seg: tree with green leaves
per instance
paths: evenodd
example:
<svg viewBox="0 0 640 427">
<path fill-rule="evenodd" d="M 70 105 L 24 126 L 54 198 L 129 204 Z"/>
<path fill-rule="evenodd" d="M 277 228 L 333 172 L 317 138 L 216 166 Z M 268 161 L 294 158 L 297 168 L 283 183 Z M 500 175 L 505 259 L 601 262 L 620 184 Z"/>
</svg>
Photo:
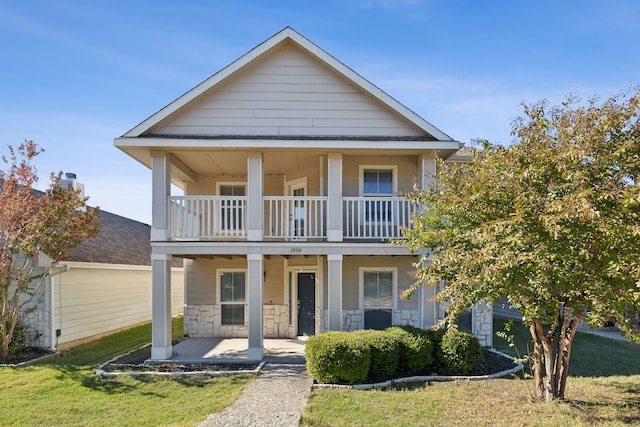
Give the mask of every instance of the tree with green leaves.
<svg viewBox="0 0 640 427">
<path fill-rule="evenodd" d="M 57 262 L 64 259 L 84 238 L 97 236 L 99 230 L 99 209 L 84 209 L 87 199 L 74 190 L 59 186 L 61 173 L 51 175 L 51 183 L 45 192 L 35 191 L 35 186 L 38 181 L 37 170 L 31 161 L 44 150 L 32 141 L 25 141 L 16 149 L 8 145 L 8 155 L 0 157 L 7 169 L 0 169 L 0 360 L 6 360 L 9 354 L 9 347 L 20 316 L 28 315 L 34 308 L 34 302 L 39 290 Z M 49 258 L 46 263 L 42 263 L 43 255 Z"/>
<path fill-rule="evenodd" d="M 550 107 L 546 101 L 524 106 L 524 116 L 513 122 L 513 144 L 502 147 L 483 141 L 467 163 L 448 163 L 440 161 L 435 176 L 438 187 L 413 193 L 410 198 L 426 208 L 414 217 L 412 229 L 406 231 L 407 243 L 411 250 L 429 249 L 416 268 L 416 283 L 407 292 L 407 296 L 423 285 L 436 287 L 444 280 L 447 285 L 435 298 L 448 304 L 446 323 L 451 325 L 462 311 L 482 301 L 496 303 L 505 295 L 512 307 L 520 310 L 533 339 L 533 368 L 536 396 L 541 399 L 564 398 L 572 344 L 580 320 L 597 327 L 613 321 L 627 336 L 638 339 L 638 315 L 640 308 L 640 92 L 619 94 L 604 101 L 594 98 L 585 102 L 570 96 L 560 106 Z"/>
</svg>

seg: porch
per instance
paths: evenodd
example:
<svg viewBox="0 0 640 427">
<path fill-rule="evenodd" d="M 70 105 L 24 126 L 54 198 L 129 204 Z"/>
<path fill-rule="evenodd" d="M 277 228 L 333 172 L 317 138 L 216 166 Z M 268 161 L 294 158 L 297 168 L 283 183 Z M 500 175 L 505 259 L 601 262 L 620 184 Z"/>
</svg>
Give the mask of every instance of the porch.
<svg viewBox="0 0 640 427">
<path fill-rule="evenodd" d="M 207 363 L 205 364 L 256 362 L 247 358 L 248 338 L 187 338 L 173 346 L 173 353 L 169 361 L 184 363 Z M 264 354 L 262 360 L 275 363 L 305 363 L 305 341 L 294 338 L 290 339 L 263 339 L 263 346 Z"/>
</svg>

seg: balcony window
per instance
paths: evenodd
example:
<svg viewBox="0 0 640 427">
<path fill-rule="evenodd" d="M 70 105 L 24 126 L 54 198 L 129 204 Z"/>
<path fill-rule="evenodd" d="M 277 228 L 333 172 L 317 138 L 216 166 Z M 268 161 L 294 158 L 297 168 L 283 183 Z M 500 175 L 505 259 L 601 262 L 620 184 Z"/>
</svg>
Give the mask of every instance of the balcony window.
<svg viewBox="0 0 640 427">
<path fill-rule="evenodd" d="M 361 166 L 361 196 L 368 197 L 391 197 L 397 192 L 396 173 L 396 167 Z M 368 223 L 372 222 L 379 223 L 392 221 L 392 203 L 387 200 L 374 200 L 364 202 L 364 221 Z"/>
<path fill-rule="evenodd" d="M 246 284 L 246 271 L 224 271 L 219 273 L 219 291 L 221 311 L 221 325 L 226 326 L 241 326 L 245 324 L 245 306 Z"/>
<path fill-rule="evenodd" d="M 375 269 L 361 269 L 360 273 L 361 307 L 363 308 L 364 322 L 365 329 L 383 329 L 392 325 L 393 313 L 397 293 L 396 268 Z"/>
<path fill-rule="evenodd" d="M 221 210 L 222 230 L 243 230 L 244 216 L 243 208 L 240 201 L 232 199 L 230 200 L 225 200 L 221 202 Z M 221 184 L 219 187 L 219 195 L 232 197 L 237 196 L 245 196 L 245 184 Z"/>
</svg>

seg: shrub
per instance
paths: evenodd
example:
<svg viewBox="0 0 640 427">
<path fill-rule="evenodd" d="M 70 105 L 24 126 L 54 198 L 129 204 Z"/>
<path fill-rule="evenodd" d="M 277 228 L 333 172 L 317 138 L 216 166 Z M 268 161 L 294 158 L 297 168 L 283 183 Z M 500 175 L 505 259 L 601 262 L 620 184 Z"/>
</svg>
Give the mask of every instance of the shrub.
<svg viewBox="0 0 640 427">
<path fill-rule="evenodd" d="M 9 345 L 8 359 L 11 359 L 16 354 L 25 349 L 29 346 L 28 336 L 28 332 L 26 326 L 21 323 L 17 323 L 15 327 L 12 339 Z"/>
<path fill-rule="evenodd" d="M 406 325 L 407 326 L 393 326 L 386 329 L 385 331 L 398 339 L 400 343 L 400 358 L 398 368 L 398 373 L 402 375 L 413 375 L 426 374 L 433 361 L 433 347 L 431 339 L 427 331 L 414 327 Z"/>
<path fill-rule="evenodd" d="M 329 332 L 313 336 L 308 339 L 305 349 L 307 368 L 312 376 L 322 383 L 339 383 L 354 384 L 364 382 L 367 378 L 371 360 L 369 347 L 364 337 L 345 332 Z"/>
<path fill-rule="evenodd" d="M 363 338 L 366 342 L 369 348 L 370 356 L 370 365 L 367 380 L 370 382 L 375 382 L 393 379 L 397 372 L 400 354 L 400 342 L 397 337 L 384 331 L 374 330 L 360 330 L 351 333 Z"/>
<path fill-rule="evenodd" d="M 451 329 L 443 335 L 440 347 L 439 355 L 444 367 L 444 373 L 463 375 L 470 374 L 482 367 L 483 358 L 483 352 L 478 340 L 475 336 L 470 333 L 455 329 Z"/>
</svg>

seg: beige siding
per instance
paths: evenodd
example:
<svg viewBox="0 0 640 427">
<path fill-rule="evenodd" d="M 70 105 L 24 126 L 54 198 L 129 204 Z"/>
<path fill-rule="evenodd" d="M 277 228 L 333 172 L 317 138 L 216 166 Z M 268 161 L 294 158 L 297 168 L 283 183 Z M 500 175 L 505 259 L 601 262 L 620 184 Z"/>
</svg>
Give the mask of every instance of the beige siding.
<svg viewBox="0 0 640 427">
<path fill-rule="evenodd" d="M 359 136 L 417 136 L 425 134 L 376 101 L 371 96 L 361 93 L 344 79 L 297 48 L 288 46 L 278 50 L 230 81 L 222 84 L 187 111 L 154 129 L 152 133 L 178 135 L 313 135 L 336 136 L 340 135 Z"/>
<path fill-rule="evenodd" d="M 359 187 L 361 178 L 360 173 L 360 166 L 369 166 L 396 167 L 397 173 L 397 181 L 398 191 L 400 194 L 412 191 L 415 182 L 419 181 L 418 160 L 417 156 L 395 156 L 391 155 L 383 156 L 378 156 L 370 155 L 368 156 L 345 156 L 343 160 L 343 195 L 346 197 L 355 197 L 360 196 L 359 191 Z"/>
<path fill-rule="evenodd" d="M 72 267 L 69 271 L 53 277 L 54 287 L 54 322 L 53 329 L 60 329 L 62 334 L 58 340 L 58 345 L 84 339 L 151 320 L 151 268 L 129 268 L 125 266 L 114 268 L 94 266 L 90 268 Z M 172 313 L 182 312 L 184 303 L 183 282 L 184 282 L 182 269 L 174 269 L 172 276 Z"/>
<path fill-rule="evenodd" d="M 405 300 L 400 297 L 401 293 L 414 282 L 409 272 L 413 270 L 412 263 L 416 260 L 412 257 L 404 256 L 400 257 L 378 256 L 350 256 L 343 259 L 343 310 L 356 310 L 360 308 L 359 285 L 360 287 L 359 269 L 362 267 L 381 267 L 385 268 L 389 267 L 393 267 L 397 268 L 398 293 L 397 310 L 418 310 L 418 296 L 414 295 L 410 300 Z"/>
</svg>

